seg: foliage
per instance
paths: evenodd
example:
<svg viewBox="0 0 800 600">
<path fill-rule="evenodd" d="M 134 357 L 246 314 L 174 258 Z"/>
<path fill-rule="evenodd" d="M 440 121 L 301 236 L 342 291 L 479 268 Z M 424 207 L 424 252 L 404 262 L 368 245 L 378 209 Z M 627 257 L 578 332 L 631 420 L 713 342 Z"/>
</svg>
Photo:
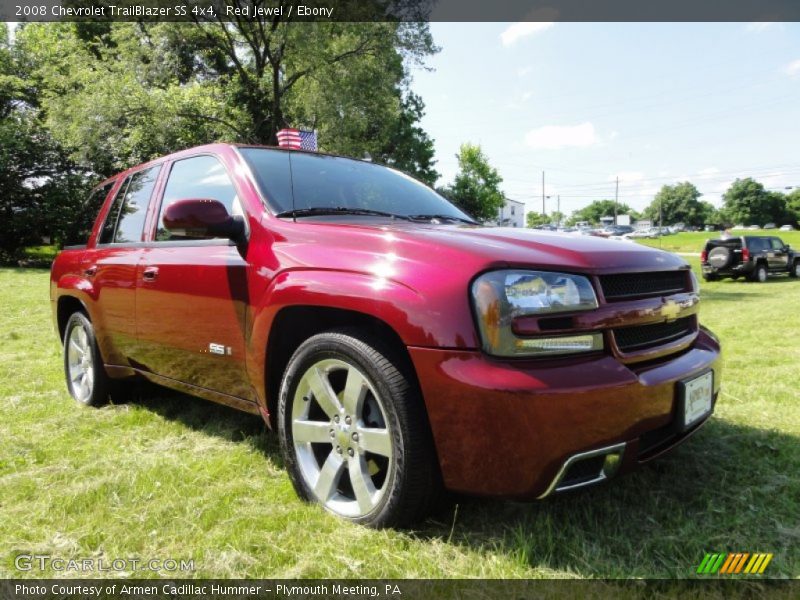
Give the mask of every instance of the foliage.
<svg viewBox="0 0 800 600">
<path fill-rule="evenodd" d="M 456 156 L 458 161 L 459 171 L 456 175 L 452 184 L 443 190 L 444 194 L 456 205 L 477 220 L 484 221 L 496 219 L 500 208 L 504 205 L 504 196 L 499 187 L 503 181 L 496 169 L 490 166 L 487 158 L 479 145 L 467 143 L 461 145 L 459 152 Z"/>
<path fill-rule="evenodd" d="M 426 23 L 305 23 L 251 19 L 227 23 L 108 23 L 92 27 L 67 23 L 29 24 L 17 33 L 17 43 L 24 54 L 50 128 L 62 143 L 75 150 L 75 157 L 104 175 L 177 149 L 218 140 L 275 144 L 277 130 L 290 125 L 317 128 L 323 150 L 358 156 L 371 155 L 406 168 L 429 181 L 433 177 L 430 141 L 417 124 L 424 108 L 421 101 L 408 91 L 407 63 L 421 63 L 426 56 L 436 51 Z"/>
<path fill-rule="evenodd" d="M 599 224 L 602 217 L 611 216 L 615 215 L 615 204 L 614 200 L 596 200 L 583 208 L 573 212 L 568 221 L 573 224 L 582 221 L 586 221 L 595 225 Z M 633 218 L 634 211 L 627 205 L 623 203 L 616 203 L 616 215 L 631 214 Z"/>
<path fill-rule="evenodd" d="M 83 190 L 90 175 L 72 163 L 64 150 L 50 135 L 40 122 L 25 81 L 19 74 L 19 65 L 7 43 L 5 36 L 0 36 L 0 191 L 0 261 L 7 262 L 19 258 L 25 245 L 39 243 L 44 236 L 62 240 L 66 235 L 82 202 Z"/>
<path fill-rule="evenodd" d="M 532 228 L 551 223 L 555 219 L 553 218 L 535 211 L 529 211 L 526 216 L 526 225 L 528 228 Z"/>
<path fill-rule="evenodd" d="M 644 216 L 654 222 L 662 222 L 666 224 L 682 223 L 693 226 L 701 226 L 708 222 L 714 211 L 713 205 L 700 199 L 701 193 L 691 182 L 682 182 L 672 185 L 664 185 L 647 208 L 643 212 Z"/>
<path fill-rule="evenodd" d="M 734 224 L 755 225 L 763 225 L 769 222 L 778 223 L 789 220 L 787 216 L 787 203 L 783 194 L 766 190 L 762 184 L 750 178 L 736 180 L 723 195 L 724 213 L 728 220 Z"/>
<path fill-rule="evenodd" d="M 787 216 L 786 222 L 796 224 L 800 223 L 800 188 L 798 188 L 793 190 L 785 196 Z"/>
</svg>

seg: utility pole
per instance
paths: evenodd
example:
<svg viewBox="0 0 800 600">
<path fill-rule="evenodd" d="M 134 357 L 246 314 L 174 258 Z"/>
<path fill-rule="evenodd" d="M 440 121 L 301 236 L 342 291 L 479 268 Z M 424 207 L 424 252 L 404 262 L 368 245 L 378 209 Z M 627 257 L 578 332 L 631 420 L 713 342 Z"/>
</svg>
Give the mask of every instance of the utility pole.
<svg viewBox="0 0 800 600">
<path fill-rule="evenodd" d="M 617 175 L 616 180 L 616 189 L 615 193 L 614 212 L 614 224 L 616 227 L 617 223 L 618 201 L 619 189 L 619 178 Z"/>
<path fill-rule="evenodd" d="M 557 211 L 559 216 L 558 219 L 558 227 L 562 226 L 561 225 L 561 220 L 560 201 L 560 195 L 561 194 L 557 195 Z"/>
<path fill-rule="evenodd" d="M 545 172 L 543 169 L 542 174 L 542 215 L 546 217 L 545 195 Z"/>
</svg>

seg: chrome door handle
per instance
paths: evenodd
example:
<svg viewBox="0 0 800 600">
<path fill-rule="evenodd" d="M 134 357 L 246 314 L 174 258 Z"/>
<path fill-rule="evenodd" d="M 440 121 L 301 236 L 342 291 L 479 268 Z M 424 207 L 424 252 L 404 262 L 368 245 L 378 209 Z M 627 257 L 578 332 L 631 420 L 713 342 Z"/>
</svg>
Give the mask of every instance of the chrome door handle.
<svg viewBox="0 0 800 600">
<path fill-rule="evenodd" d="M 146 267 L 143 272 L 142 276 L 144 281 L 152 282 L 156 280 L 159 272 L 158 267 Z"/>
</svg>

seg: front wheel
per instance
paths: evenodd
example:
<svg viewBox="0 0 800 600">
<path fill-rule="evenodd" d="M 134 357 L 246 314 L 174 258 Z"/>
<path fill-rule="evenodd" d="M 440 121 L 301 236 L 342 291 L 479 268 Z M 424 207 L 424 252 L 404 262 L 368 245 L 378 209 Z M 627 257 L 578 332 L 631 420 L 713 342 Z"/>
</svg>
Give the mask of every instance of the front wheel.
<svg viewBox="0 0 800 600">
<path fill-rule="evenodd" d="M 790 277 L 796 278 L 800 278 L 800 260 L 796 260 L 791 267 L 789 273 Z"/>
<path fill-rule="evenodd" d="M 432 439 L 420 395 L 400 359 L 379 341 L 348 330 L 317 334 L 301 345 L 290 360 L 282 381 L 278 410 L 278 426 L 282 453 L 295 489 L 302 498 L 322 504 L 330 512 L 355 522 L 375 527 L 405 526 L 423 518 L 436 500 L 440 486 Z"/>
<path fill-rule="evenodd" d="M 67 386 L 70 393 L 75 400 L 83 405 L 97 406 L 107 401 L 109 389 L 109 382 L 97 344 L 91 322 L 83 313 L 77 312 L 70 316 L 65 329 L 64 338 L 64 364 Z"/>
</svg>

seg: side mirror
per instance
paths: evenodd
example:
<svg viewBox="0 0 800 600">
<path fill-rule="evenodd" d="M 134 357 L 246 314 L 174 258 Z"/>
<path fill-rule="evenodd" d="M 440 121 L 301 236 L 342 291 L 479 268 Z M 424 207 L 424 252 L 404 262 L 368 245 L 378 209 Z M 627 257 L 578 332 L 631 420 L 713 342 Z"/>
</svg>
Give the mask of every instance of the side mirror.
<svg viewBox="0 0 800 600">
<path fill-rule="evenodd" d="M 211 199 L 183 199 L 174 202 L 167 207 L 163 216 L 163 224 L 166 229 L 174 234 L 190 238 L 201 239 L 217 237 L 227 238 L 237 242 L 245 241 L 245 226 L 243 218 L 231 216 L 223 204 L 217 200 Z"/>
</svg>

